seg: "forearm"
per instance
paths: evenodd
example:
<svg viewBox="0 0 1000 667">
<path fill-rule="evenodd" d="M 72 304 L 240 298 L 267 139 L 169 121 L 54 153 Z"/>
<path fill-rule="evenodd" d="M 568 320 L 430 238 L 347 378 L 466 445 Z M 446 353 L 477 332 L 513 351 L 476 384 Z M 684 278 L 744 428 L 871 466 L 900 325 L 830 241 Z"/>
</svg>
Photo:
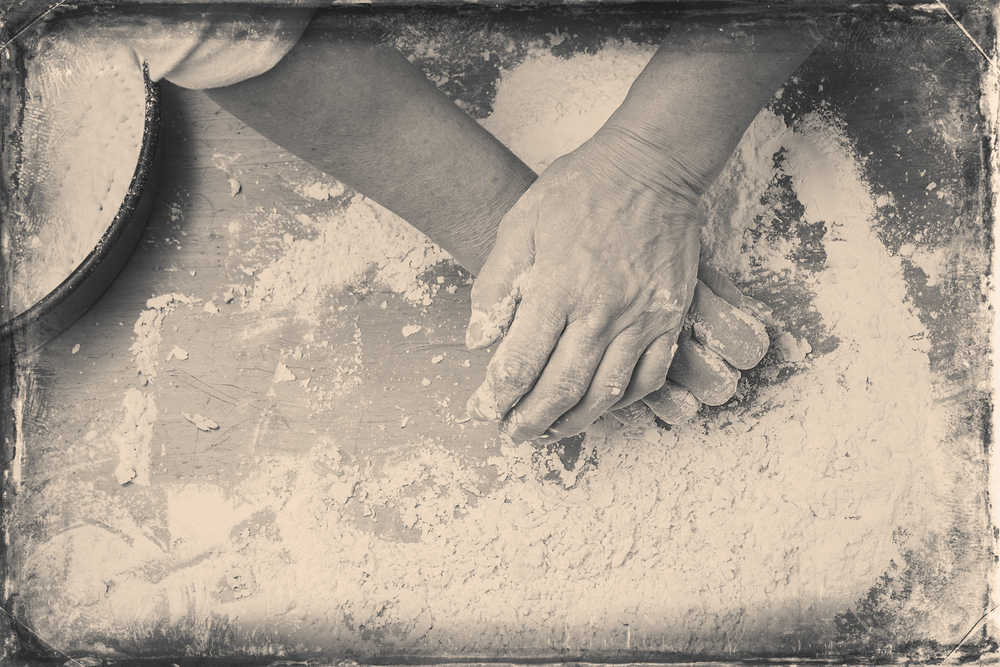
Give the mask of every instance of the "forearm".
<svg viewBox="0 0 1000 667">
<path fill-rule="evenodd" d="M 477 273 L 493 245 L 500 219 L 534 180 L 536 175 L 503 145 L 439 91 L 395 49 L 378 45 L 369 39 L 312 26 L 294 48 L 270 72 L 238 84 L 206 91 L 218 104 L 279 145 L 393 211 L 442 246 L 468 270 Z"/>
<path fill-rule="evenodd" d="M 610 144 L 609 156 L 620 161 L 615 166 L 641 179 L 646 187 L 669 187 L 686 196 L 700 196 L 719 173 L 758 112 L 822 39 L 809 23 L 722 25 L 703 23 L 673 25 L 668 36 L 633 85 L 626 99 L 593 140 Z M 627 147 L 627 152 L 613 148 L 621 144 Z"/>
</svg>

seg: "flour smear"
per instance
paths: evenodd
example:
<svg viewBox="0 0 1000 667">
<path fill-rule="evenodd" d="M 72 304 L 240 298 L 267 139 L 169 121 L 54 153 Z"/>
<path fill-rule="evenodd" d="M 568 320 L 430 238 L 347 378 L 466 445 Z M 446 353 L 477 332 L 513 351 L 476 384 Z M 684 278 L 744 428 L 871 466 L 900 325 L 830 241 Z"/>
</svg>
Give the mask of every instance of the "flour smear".
<svg viewBox="0 0 1000 667">
<path fill-rule="evenodd" d="M 193 651 L 209 650 L 221 635 L 258 655 L 532 656 L 576 652 L 664 651 L 687 655 L 835 649 L 837 619 L 889 575 L 904 578 L 929 554 L 949 590 L 908 589 L 906 598 L 883 599 L 892 614 L 919 614 L 909 638 L 955 643 L 981 612 L 959 595 L 966 580 L 938 543 L 969 536 L 961 505 L 963 464 L 977 446 L 954 436 L 957 411 L 929 366 L 926 330 L 909 304 L 901 263 L 871 232 L 879 212 L 850 141 L 836 117 L 814 112 L 792 125 L 765 109 L 755 121 L 704 203 L 703 255 L 757 296 L 794 288 L 795 306 L 776 304 L 772 339 L 788 332 L 799 353 L 782 362 L 773 354 L 747 376 L 736 399 L 676 428 L 600 421 L 590 429 L 578 452 L 494 443 L 483 457 L 460 442 L 416 439 L 373 462 L 346 443 L 322 436 L 306 453 L 261 452 L 223 487 L 167 485 L 160 489 L 165 523 L 154 536 L 111 501 L 107 507 L 123 539 L 89 525 L 58 534 L 38 549 L 21 584 L 50 607 L 34 616 L 37 633 L 66 638 L 83 626 L 95 637 L 135 627 L 137 643 L 151 633 L 175 638 Z M 282 222 L 276 212 L 260 210 L 232 225 L 232 255 L 255 284 L 241 295 L 246 312 L 316 319 L 329 289 L 349 287 L 365 275 L 418 303 L 431 296 L 419 273 L 444 257 L 365 200 L 332 185 L 305 185 L 323 199 L 340 197 L 343 211 Z M 503 76 L 485 126 L 536 169 L 583 142 L 606 119 L 655 50 L 651 46 L 609 42 L 594 53 L 559 58 L 539 47 Z M 824 226 L 821 263 L 800 261 L 803 234 L 774 228 L 774 184 L 782 182 L 802 206 L 802 227 Z M 153 303 L 147 319 L 155 329 L 170 312 Z M 155 368 L 142 366 L 141 344 L 133 352 L 141 373 L 152 378 Z M 405 273 L 388 266 L 408 257 Z M 63 571 L 75 574 L 60 584 L 52 578 Z M 355 340 L 360 374 L 363 341 Z M 95 640 L 92 653 L 112 651 Z"/>
</svg>

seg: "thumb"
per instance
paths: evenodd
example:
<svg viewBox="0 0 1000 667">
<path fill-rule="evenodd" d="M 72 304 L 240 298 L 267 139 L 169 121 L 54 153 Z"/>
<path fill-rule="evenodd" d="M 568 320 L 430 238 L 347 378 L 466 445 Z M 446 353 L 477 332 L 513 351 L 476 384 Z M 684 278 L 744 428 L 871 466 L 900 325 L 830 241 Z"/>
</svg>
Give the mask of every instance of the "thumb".
<svg viewBox="0 0 1000 667">
<path fill-rule="evenodd" d="M 522 288 L 526 287 L 529 272 L 533 264 L 533 245 L 526 234 L 508 231 L 502 223 L 496 244 L 474 283 L 471 296 L 471 316 L 466 332 L 466 344 L 469 349 L 479 349 L 487 347 L 504 335 L 513 321 L 516 309 L 521 297 Z"/>
</svg>

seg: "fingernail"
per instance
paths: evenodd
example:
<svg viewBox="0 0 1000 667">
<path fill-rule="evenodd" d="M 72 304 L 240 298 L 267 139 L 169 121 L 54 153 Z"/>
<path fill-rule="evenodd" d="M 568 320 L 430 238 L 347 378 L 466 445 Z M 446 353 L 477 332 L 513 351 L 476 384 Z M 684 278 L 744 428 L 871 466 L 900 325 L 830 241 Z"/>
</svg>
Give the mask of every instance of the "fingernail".
<svg viewBox="0 0 1000 667">
<path fill-rule="evenodd" d="M 478 349 L 487 345 L 492 341 L 489 337 L 489 333 L 492 328 L 490 319 L 487 314 L 477 310 L 473 310 L 470 317 L 470 321 L 466 331 L 466 344 L 469 349 Z"/>
<path fill-rule="evenodd" d="M 480 347 L 483 335 L 483 327 L 480 321 L 471 321 L 466 332 L 466 346 L 470 349 L 475 349 Z"/>
<path fill-rule="evenodd" d="M 495 422 L 499 421 L 501 416 L 498 410 L 496 398 L 482 386 L 472 395 L 467 404 L 467 410 L 470 417 L 476 421 L 485 422 Z"/>
</svg>

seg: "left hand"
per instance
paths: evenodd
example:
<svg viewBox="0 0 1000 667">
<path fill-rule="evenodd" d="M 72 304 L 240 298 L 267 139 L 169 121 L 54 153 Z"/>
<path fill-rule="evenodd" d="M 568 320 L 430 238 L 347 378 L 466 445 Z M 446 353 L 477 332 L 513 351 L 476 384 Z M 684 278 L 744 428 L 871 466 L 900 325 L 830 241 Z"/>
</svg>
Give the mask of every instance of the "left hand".
<svg viewBox="0 0 1000 667">
<path fill-rule="evenodd" d="M 582 431 L 607 410 L 634 402 L 663 386 L 695 290 L 699 250 L 696 192 L 684 186 L 684 180 L 657 171 L 640 179 L 628 172 L 632 154 L 628 142 L 599 134 L 576 150 L 554 162 L 503 217 L 495 246 L 476 281 L 472 296 L 473 315 L 466 335 L 469 348 L 484 348 L 506 334 L 487 370 L 486 379 L 468 403 L 469 415 L 478 420 L 501 421 L 501 430 L 520 443 L 548 434 L 563 437 Z"/>
</svg>

